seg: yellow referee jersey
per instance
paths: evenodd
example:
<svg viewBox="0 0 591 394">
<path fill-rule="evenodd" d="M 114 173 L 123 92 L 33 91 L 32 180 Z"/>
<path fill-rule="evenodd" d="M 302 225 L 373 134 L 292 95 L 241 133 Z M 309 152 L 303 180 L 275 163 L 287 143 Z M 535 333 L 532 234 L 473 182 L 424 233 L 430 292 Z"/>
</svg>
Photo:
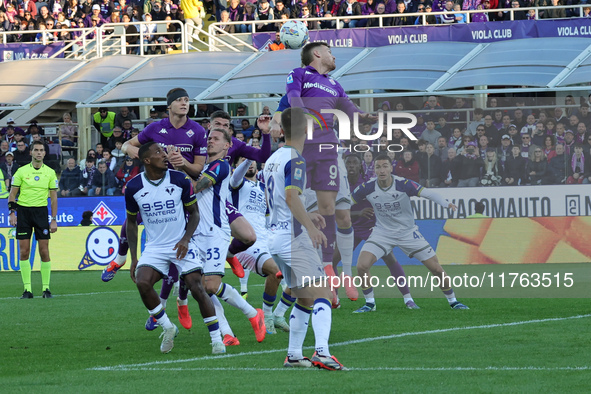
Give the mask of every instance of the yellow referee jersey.
<svg viewBox="0 0 591 394">
<path fill-rule="evenodd" d="M 13 177 L 12 186 L 20 187 L 17 205 L 27 207 L 40 207 L 47 206 L 47 201 L 50 190 L 58 190 L 58 182 L 55 171 L 51 168 L 44 164 L 39 169 L 35 169 L 31 163 L 19 168 Z"/>
</svg>

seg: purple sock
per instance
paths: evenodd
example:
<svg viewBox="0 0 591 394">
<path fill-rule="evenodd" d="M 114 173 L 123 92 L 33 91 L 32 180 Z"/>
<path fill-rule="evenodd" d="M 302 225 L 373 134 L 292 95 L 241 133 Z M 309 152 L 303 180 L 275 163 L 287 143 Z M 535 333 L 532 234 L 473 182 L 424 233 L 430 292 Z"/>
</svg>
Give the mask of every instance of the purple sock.
<svg viewBox="0 0 591 394">
<path fill-rule="evenodd" d="M 189 290 L 190 289 L 186 288 L 184 280 L 181 277 L 179 284 L 179 294 L 178 298 L 181 300 L 186 300 L 188 297 Z"/>
<path fill-rule="evenodd" d="M 232 241 L 229 247 L 228 251 L 234 255 L 235 255 L 248 249 L 249 247 L 250 246 L 245 244 L 235 237 Z"/>
<path fill-rule="evenodd" d="M 322 255 L 323 253 L 322 262 L 325 263 L 332 263 L 332 262 L 336 240 L 336 229 L 335 214 L 331 215 L 323 215 L 326 223 L 326 227 L 322 231 L 327 239 L 327 247 L 322 246 Z"/>
<path fill-rule="evenodd" d="M 402 267 L 398 261 L 394 261 L 396 262 L 388 266 L 389 269 L 392 277 L 395 279 L 397 284 L 402 282 L 402 280 L 398 281 L 399 276 L 400 277 L 406 277 L 405 273 Z M 399 285 L 398 288 L 402 295 L 409 294 L 410 292 L 406 279 L 404 282 L 404 286 L 400 287 Z"/>
<path fill-rule="evenodd" d="M 126 256 L 129 248 L 127 239 L 126 234 L 126 220 L 125 220 L 121 229 L 120 233 L 118 254 L 121 256 Z"/>
<path fill-rule="evenodd" d="M 164 279 L 160 294 L 160 299 L 168 299 L 174 284 L 176 282 L 179 280 L 179 274 L 177 266 L 174 264 L 170 264 L 169 270 L 168 277 Z"/>
</svg>

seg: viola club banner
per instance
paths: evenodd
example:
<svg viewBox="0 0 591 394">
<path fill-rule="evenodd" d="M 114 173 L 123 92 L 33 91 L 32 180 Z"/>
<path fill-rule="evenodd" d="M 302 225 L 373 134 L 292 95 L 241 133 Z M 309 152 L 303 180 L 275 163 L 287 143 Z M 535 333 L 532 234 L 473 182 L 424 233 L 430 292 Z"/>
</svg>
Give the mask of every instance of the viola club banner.
<svg viewBox="0 0 591 394">
<path fill-rule="evenodd" d="M 418 44 L 439 41 L 482 43 L 516 39 L 550 37 L 584 37 L 591 38 L 591 20 L 586 18 L 563 20 L 534 20 L 491 22 L 478 22 L 466 24 L 372 28 L 328 30 L 314 30 L 309 32 L 311 42 L 320 41 L 326 42 L 333 47 L 375 47 L 404 44 Z M 260 50 L 266 50 L 275 38 L 275 33 L 265 33 L 253 33 L 253 45 Z"/>
<path fill-rule="evenodd" d="M 65 43 L 60 42 L 58 43 L 53 43 L 46 45 L 38 44 L 16 43 L 0 44 L 0 61 L 6 62 L 7 61 L 11 61 L 29 59 L 46 59 L 53 55 L 63 48 Z M 63 58 L 64 54 L 63 53 L 56 57 Z"/>
</svg>

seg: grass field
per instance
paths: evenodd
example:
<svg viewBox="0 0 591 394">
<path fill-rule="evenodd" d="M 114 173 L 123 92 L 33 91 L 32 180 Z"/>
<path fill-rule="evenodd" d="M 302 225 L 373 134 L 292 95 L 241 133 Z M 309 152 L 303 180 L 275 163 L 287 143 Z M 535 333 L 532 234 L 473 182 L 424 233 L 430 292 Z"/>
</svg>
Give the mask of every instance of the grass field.
<svg viewBox="0 0 591 394">
<path fill-rule="evenodd" d="M 121 271 L 111 283 L 100 282 L 100 272 L 54 272 L 52 278 L 53 299 L 40 299 L 40 274 L 33 272 L 33 288 L 36 298 L 32 300 L 16 299 L 23 292 L 19 273 L 0 273 L 0 393 L 93 393 L 174 392 L 226 392 L 255 393 L 319 391 L 338 392 L 588 392 L 591 385 L 591 311 L 589 298 L 473 298 L 462 297 L 462 290 L 456 290 L 459 299 L 472 308 L 467 311 L 451 311 L 442 297 L 429 297 L 418 291 L 415 299 L 421 310 L 405 310 L 397 290 L 385 291 L 377 301 L 378 309 L 375 313 L 351 314 L 363 302 L 344 300 L 342 308 L 334 311 L 330 350 L 351 371 L 289 370 L 282 368 L 289 334 L 268 335 L 263 343 L 257 343 L 247 320 L 236 310 L 226 306 L 228 318 L 242 345 L 229 348 L 226 355 L 212 357 L 207 330 L 202 326 L 196 302 L 189 303 L 195 327 L 189 331 L 182 329 L 172 352 L 166 355 L 159 353 L 160 329 L 149 333 L 144 328 L 147 313 L 126 271 Z M 485 269 L 495 273 L 533 270 L 532 266 L 447 266 L 449 273 L 469 270 L 475 274 Z M 590 263 L 559 268 L 574 271 L 575 285 L 591 289 Z M 257 308 L 261 305 L 262 280 L 252 274 L 248 298 Z M 404 267 L 408 275 L 426 275 L 423 266 Z M 313 336 L 310 328 L 306 342 L 308 356 L 312 354 Z M 503 291 L 484 289 L 486 297 L 507 295 Z M 228 282 L 238 287 L 237 278 L 228 275 Z M 169 314 L 177 322 L 173 300 Z M 535 269 L 556 270 L 548 265 L 539 265 Z M 384 274 L 384 266 L 375 271 Z"/>
</svg>

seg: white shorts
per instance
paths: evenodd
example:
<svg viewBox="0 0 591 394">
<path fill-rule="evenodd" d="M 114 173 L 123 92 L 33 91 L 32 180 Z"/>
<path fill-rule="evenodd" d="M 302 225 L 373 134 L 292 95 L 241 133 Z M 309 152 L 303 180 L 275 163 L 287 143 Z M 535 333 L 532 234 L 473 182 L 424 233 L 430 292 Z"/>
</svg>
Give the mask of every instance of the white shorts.
<svg viewBox="0 0 591 394">
<path fill-rule="evenodd" d="M 193 266 L 200 270 L 203 266 L 199 263 L 197 245 L 191 240 L 189 244 L 189 250 L 184 258 L 180 260 L 177 259 L 176 254 L 176 250 L 171 250 L 167 252 L 160 250 L 153 251 L 146 248 L 142 253 L 137 265 L 136 270 L 143 266 L 150 267 L 161 274 L 164 278 L 168 276 L 170 264 L 174 264 L 178 267 L 178 271 L 184 273 L 187 266 Z"/>
<path fill-rule="evenodd" d="M 361 252 L 365 251 L 373 254 L 378 260 L 392 251 L 394 247 L 398 247 L 410 258 L 416 258 L 422 262 L 436 255 L 436 253 L 419 231 L 416 225 L 413 230 L 403 234 L 393 236 L 384 232 L 375 226 L 371 234 L 363 246 Z"/>
<path fill-rule="evenodd" d="M 199 235 L 195 237 L 195 240 L 199 251 L 198 256 L 203 268 L 203 275 L 216 275 L 225 276 L 225 265 L 228 249 L 230 244 L 230 240 L 225 232 L 217 231 L 214 228 L 214 231 L 206 235 Z"/>
<path fill-rule="evenodd" d="M 267 236 L 260 238 L 257 234 L 257 239 L 255 243 L 245 251 L 239 253 L 234 257 L 237 257 L 244 269 L 256 272 L 259 275 L 263 277 L 268 276 L 263 273 L 263 265 L 267 260 L 272 258 L 267 246 Z"/>
<path fill-rule="evenodd" d="M 341 155 L 338 155 L 338 168 L 340 181 L 336 199 L 335 209 L 340 210 L 346 210 L 351 208 L 351 199 L 346 167 Z M 318 210 L 316 192 L 311 189 L 307 189 L 304 191 L 306 211 L 313 212 Z"/>
<path fill-rule="evenodd" d="M 269 238 L 269 250 L 272 257 L 282 272 L 289 288 L 293 289 L 297 289 L 308 286 L 317 281 L 326 278 L 323 266 L 318 254 L 306 232 L 304 232 L 294 239 L 288 234 L 272 234 Z"/>
</svg>

